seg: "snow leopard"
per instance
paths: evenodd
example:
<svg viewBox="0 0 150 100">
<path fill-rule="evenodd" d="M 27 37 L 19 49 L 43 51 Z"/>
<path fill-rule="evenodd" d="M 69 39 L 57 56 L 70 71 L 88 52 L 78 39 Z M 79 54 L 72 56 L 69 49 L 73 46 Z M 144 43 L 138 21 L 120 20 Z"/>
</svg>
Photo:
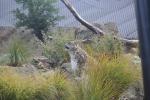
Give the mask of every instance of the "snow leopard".
<svg viewBox="0 0 150 100">
<path fill-rule="evenodd" d="M 87 59 L 87 53 L 82 49 L 80 49 L 82 48 L 78 46 L 78 44 L 73 41 L 70 42 L 65 44 L 65 48 L 68 52 L 70 57 L 71 64 L 71 68 L 75 75 L 80 76 L 82 72 L 82 71 L 85 67 L 85 66 Z"/>
</svg>

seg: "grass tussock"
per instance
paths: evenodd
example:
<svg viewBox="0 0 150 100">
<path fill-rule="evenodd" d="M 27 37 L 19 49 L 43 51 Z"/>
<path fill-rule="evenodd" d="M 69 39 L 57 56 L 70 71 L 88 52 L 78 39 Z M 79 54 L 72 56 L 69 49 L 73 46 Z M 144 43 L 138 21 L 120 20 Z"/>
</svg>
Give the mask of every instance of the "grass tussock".
<svg viewBox="0 0 150 100">
<path fill-rule="evenodd" d="M 49 75 L 48 78 L 47 78 L 40 76 L 37 75 L 37 76 L 24 77 L 20 75 L 14 73 L 14 71 L 7 68 L 3 68 L 1 69 L 0 70 L 0 100 L 73 100 L 72 91 L 70 87 L 71 86 L 72 86 L 70 81 L 67 79 L 66 78 L 64 74 L 61 74 L 57 71 Z"/>
<path fill-rule="evenodd" d="M 120 94 L 126 90 L 132 83 L 136 82 L 139 78 L 139 71 L 134 69 L 127 59 L 123 57 L 113 58 L 109 56 L 105 55 L 103 56 L 96 59 L 98 59 L 98 63 L 92 63 L 94 62 L 90 60 L 88 63 L 87 67 L 88 67 L 87 71 L 87 75 L 85 79 L 80 83 L 80 90 L 82 95 L 79 96 L 81 96 L 79 100 L 109 100 L 114 99 L 112 100 L 117 100 Z"/>
<path fill-rule="evenodd" d="M 96 45 L 85 45 L 84 47 L 90 57 L 86 66 L 87 68 L 85 72 L 86 73 L 82 81 L 78 83 L 78 88 L 80 92 L 79 91 L 78 99 L 76 100 L 117 100 L 119 97 L 126 89 L 137 81 L 140 80 L 141 76 L 140 68 L 136 68 L 140 66 L 137 66 L 133 65 L 132 60 L 132 59 L 125 55 L 124 54 L 122 50 L 123 50 L 122 44 L 121 43 L 115 44 L 118 40 L 111 40 L 112 37 L 106 37 L 102 38 L 104 39 L 103 43 L 99 44 L 98 48 L 96 49 L 92 47 Z M 118 48 L 118 52 L 117 50 Z"/>
<path fill-rule="evenodd" d="M 29 55 L 29 50 L 27 44 L 25 42 L 18 38 L 18 40 L 16 37 L 14 40 L 13 38 L 8 48 L 9 58 L 9 65 L 14 66 L 19 66 L 28 61 L 26 60 L 28 59 L 30 54 Z"/>
</svg>

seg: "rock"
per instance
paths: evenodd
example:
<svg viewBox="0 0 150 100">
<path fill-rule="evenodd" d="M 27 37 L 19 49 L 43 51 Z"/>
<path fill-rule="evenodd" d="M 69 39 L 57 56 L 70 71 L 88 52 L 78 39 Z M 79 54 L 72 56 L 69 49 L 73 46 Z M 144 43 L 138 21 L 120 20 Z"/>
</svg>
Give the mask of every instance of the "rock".
<svg viewBox="0 0 150 100">
<path fill-rule="evenodd" d="M 127 46 L 125 46 L 124 51 L 126 53 L 131 53 L 135 55 L 138 55 L 138 48 L 134 48 Z"/>
<path fill-rule="evenodd" d="M 93 33 L 87 29 L 85 28 L 77 28 L 75 32 L 75 39 L 80 39 L 78 40 L 83 39 L 91 39 L 91 38 L 93 35 Z"/>
<path fill-rule="evenodd" d="M 144 96 L 143 86 L 142 81 L 141 81 L 137 82 L 137 83 L 132 85 L 120 96 L 119 100 L 143 100 Z"/>
<path fill-rule="evenodd" d="M 2 43 L 4 41 L 8 40 L 10 36 L 14 34 L 16 32 L 16 28 L 12 27 L 8 27 L 4 26 L 6 27 L 2 26 L 0 28 L 0 43 Z"/>
<path fill-rule="evenodd" d="M 33 60 L 41 62 L 45 63 L 43 62 L 48 62 L 48 58 L 44 56 L 40 56 L 38 57 L 33 58 Z"/>
<path fill-rule="evenodd" d="M 39 69 L 43 69 L 46 70 L 50 69 L 49 59 L 43 56 L 41 56 L 33 58 L 33 61 L 32 61 L 35 66 Z"/>
<path fill-rule="evenodd" d="M 119 32 L 118 28 L 116 24 L 117 23 L 111 22 L 107 22 L 109 23 L 105 23 L 103 27 L 104 27 L 103 30 L 105 33 L 115 35 L 116 36 Z"/>
<path fill-rule="evenodd" d="M 141 60 L 139 56 L 134 56 L 133 59 L 133 63 L 137 65 L 141 65 Z"/>
<path fill-rule="evenodd" d="M 118 30 L 117 25 L 113 22 L 107 22 L 109 23 L 102 24 L 94 23 L 94 26 L 98 27 L 100 29 L 106 33 L 107 34 L 117 35 L 119 31 Z M 96 36 L 98 35 L 93 34 L 91 31 L 84 27 L 80 27 L 82 28 L 77 28 L 75 32 L 75 38 L 78 39 L 90 39 L 94 36 L 98 37 Z"/>
<path fill-rule="evenodd" d="M 15 69 L 15 73 L 16 72 L 19 74 L 26 75 L 24 76 L 29 75 L 33 75 L 38 74 L 38 71 L 36 67 L 35 67 L 31 64 L 25 64 L 20 67 L 11 67 L 14 71 Z"/>
<path fill-rule="evenodd" d="M 17 28 L 13 27 L 1 26 L 0 29 L 0 43 L 3 42 L 4 42 L 10 39 L 11 36 L 15 36 L 14 37 L 18 36 L 22 39 L 27 40 L 25 41 L 30 41 L 31 39 L 32 37 L 33 39 L 33 33 L 32 35 L 33 30 L 29 29 L 28 29 L 24 27 Z"/>
<path fill-rule="evenodd" d="M 33 39 L 34 35 L 33 34 L 32 35 L 33 31 L 32 29 L 28 29 L 25 27 L 19 27 L 21 28 L 17 28 L 15 34 L 15 36 L 21 37 L 19 38 L 22 39 L 25 41 L 31 41 Z"/>
</svg>

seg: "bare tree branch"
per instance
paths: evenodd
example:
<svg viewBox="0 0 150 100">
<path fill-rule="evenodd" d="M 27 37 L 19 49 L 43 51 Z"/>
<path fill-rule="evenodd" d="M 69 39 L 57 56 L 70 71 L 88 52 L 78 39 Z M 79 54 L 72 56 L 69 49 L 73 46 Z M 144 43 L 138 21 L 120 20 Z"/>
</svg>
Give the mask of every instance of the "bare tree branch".
<svg viewBox="0 0 150 100">
<path fill-rule="evenodd" d="M 139 40 L 131 40 L 122 38 L 118 38 L 118 37 L 116 38 L 123 42 L 126 46 L 133 48 L 137 48 L 138 46 Z"/>
<path fill-rule="evenodd" d="M 90 23 L 85 20 L 80 16 L 76 10 L 71 4 L 68 0 L 61 0 L 66 6 L 68 9 L 79 22 L 90 30 L 95 34 L 105 35 L 104 34 L 104 32 Z"/>
</svg>

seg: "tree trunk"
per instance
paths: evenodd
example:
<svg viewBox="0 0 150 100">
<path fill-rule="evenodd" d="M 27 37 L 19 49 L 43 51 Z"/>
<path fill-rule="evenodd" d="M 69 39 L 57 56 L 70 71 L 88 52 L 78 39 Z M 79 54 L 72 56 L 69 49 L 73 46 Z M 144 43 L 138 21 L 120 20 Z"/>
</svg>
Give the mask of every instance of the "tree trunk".
<svg viewBox="0 0 150 100">
<path fill-rule="evenodd" d="M 82 18 L 76 10 L 68 0 L 61 0 L 65 5 L 68 9 L 73 15 L 76 19 L 78 21 L 84 26 L 90 30 L 95 34 L 99 34 L 103 36 L 104 34 L 104 32 L 97 27 L 88 22 Z M 125 43 L 125 44 L 130 46 L 133 47 L 137 47 L 138 45 L 138 40 L 130 40 L 117 37 L 114 37 L 120 40 Z"/>
<path fill-rule="evenodd" d="M 42 42 L 45 43 L 43 35 L 41 31 L 36 31 L 38 30 L 34 31 L 35 36 Z"/>
</svg>

